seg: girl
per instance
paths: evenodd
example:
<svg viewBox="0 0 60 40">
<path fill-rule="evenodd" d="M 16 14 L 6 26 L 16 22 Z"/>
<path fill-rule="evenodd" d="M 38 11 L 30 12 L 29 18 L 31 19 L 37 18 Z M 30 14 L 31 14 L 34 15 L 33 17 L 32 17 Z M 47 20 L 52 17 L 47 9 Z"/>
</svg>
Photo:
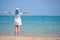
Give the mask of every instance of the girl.
<svg viewBox="0 0 60 40">
<path fill-rule="evenodd" d="M 20 28 L 22 24 L 21 17 L 19 17 L 23 14 L 27 14 L 28 12 L 29 11 L 22 12 L 18 9 L 20 8 L 16 8 L 16 11 L 14 12 L 9 11 L 5 11 L 5 13 L 10 14 L 14 14 L 15 16 L 14 22 L 15 28 L 15 36 L 20 36 Z"/>
</svg>

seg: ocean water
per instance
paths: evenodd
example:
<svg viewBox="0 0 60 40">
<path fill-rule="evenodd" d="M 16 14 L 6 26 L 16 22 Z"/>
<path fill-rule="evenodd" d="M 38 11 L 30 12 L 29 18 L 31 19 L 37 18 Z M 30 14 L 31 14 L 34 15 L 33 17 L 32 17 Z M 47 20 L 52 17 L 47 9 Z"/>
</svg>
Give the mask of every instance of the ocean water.
<svg viewBox="0 0 60 40">
<path fill-rule="evenodd" d="M 52 37 L 60 37 L 60 16 L 21 16 L 23 25 L 22 24 L 20 31 L 21 29 L 21 36 L 39 36 Z M 15 26 L 14 25 L 14 16 L 10 15 L 1 15 L 0 18 L 0 35 L 14 35 Z"/>
</svg>

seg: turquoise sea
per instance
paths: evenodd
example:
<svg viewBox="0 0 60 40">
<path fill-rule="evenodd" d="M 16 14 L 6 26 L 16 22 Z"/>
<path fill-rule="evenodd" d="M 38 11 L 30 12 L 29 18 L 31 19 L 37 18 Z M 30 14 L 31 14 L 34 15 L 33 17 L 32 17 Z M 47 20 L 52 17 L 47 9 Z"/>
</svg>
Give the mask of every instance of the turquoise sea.
<svg viewBox="0 0 60 40">
<path fill-rule="evenodd" d="M 21 16 L 23 25 L 21 27 L 21 36 L 40 36 L 53 37 L 60 37 L 60 16 Z M 1 15 L 0 18 L 0 35 L 14 35 L 14 29 L 15 31 L 14 22 L 14 16 L 10 15 Z"/>
</svg>

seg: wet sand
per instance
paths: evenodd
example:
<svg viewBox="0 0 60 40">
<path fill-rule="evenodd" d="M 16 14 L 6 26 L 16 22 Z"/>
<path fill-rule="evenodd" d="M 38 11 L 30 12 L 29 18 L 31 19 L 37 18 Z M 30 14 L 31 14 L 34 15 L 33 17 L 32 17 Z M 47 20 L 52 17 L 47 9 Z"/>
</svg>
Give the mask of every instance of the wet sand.
<svg viewBox="0 0 60 40">
<path fill-rule="evenodd" d="M 0 40 L 60 40 L 60 38 L 54 37 L 56 38 L 52 37 L 33 37 L 35 36 L 31 37 L 24 37 L 12 36 L 0 36 Z"/>
</svg>

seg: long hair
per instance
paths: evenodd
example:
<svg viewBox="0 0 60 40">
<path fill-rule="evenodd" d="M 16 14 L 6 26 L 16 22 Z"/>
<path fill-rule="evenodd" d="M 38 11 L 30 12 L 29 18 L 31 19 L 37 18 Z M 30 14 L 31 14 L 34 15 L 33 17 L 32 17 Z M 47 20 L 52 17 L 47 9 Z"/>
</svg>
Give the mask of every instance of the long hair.
<svg viewBox="0 0 60 40">
<path fill-rule="evenodd" d="M 15 15 L 15 16 L 19 14 L 19 10 L 16 10 Z"/>
</svg>

